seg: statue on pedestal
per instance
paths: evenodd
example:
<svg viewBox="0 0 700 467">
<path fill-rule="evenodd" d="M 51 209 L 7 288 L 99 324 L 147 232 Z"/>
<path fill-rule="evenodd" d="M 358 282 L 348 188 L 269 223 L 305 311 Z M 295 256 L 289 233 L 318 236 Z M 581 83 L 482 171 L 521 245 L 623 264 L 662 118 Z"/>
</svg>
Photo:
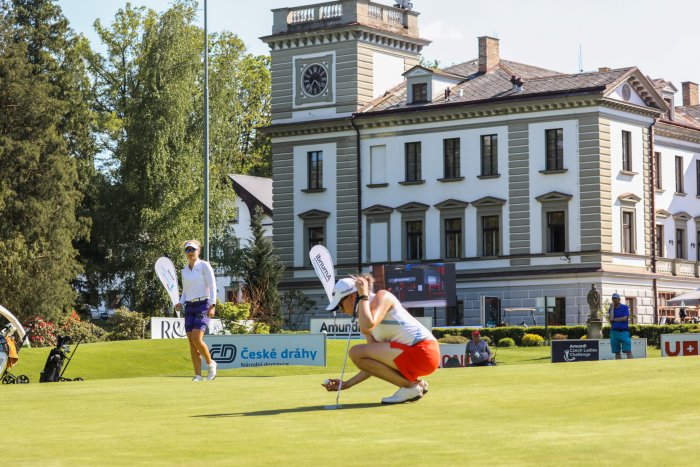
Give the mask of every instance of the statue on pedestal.
<svg viewBox="0 0 700 467">
<path fill-rule="evenodd" d="M 590 311 L 590 315 L 587 321 L 588 326 L 587 333 L 587 339 L 603 339 L 602 330 L 601 297 L 600 293 L 597 289 L 595 284 L 592 284 L 591 289 L 587 296 L 587 301 Z"/>
<path fill-rule="evenodd" d="M 590 312 L 589 320 L 593 320 L 600 319 L 600 315 L 601 297 L 600 292 L 596 289 L 596 284 L 592 284 L 591 290 L 589 292 L 587 296 L 587 302 L 589 306 Z"/>
</svg>

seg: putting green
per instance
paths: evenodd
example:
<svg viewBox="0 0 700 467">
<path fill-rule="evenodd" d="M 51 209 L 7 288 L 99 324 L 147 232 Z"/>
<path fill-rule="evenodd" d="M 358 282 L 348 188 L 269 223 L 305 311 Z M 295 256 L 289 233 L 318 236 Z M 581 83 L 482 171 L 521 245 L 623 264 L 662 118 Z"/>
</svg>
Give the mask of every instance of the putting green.
<svg viewBox="0 0 700 467">
<path fill-rule="evenodd" d="M 192 383 L 186 356 L 160 354 L 187 349 L 180 340 L 81 345 L 66 375 L 86 377 L 86 382 L 2 386 L 6 457 L 14 464 L 151 464 L 297 465 L 331 464 L 336 465 L 454 465 L 483 464 L 496 465 L 691 464 L 698 461 L 693 427 L 700 417 L 693 389 L 700 384 L 699 359 L 691 357 L 668 359 L 657 358 L 566 364 L 539 363 L 547 349 L 515 349 L 510 352 L 525 351 L 531 364 L 512 364 L 495 367 L 439 370 L 430 377 L 430 393 L 416 403 L 381 407 L 378 400 L 394 391 L 389 385 L 374 378 L 341 394 L 342 410 L 324 410 L 323 405 L 335 403 L 335 394 L 325 392 L 320 385 L 322 379 L 339 375 L 346 342 L 329 341 L 329 367 L 263 368 L 224 371 L 214 382 Z M 48 349 L 26 349 L 19 368 L 29 371 L 44 360 Z M 128 368 L 128 378 L 98 379 L 97 368 L 108 376 Z"/>
</svg>

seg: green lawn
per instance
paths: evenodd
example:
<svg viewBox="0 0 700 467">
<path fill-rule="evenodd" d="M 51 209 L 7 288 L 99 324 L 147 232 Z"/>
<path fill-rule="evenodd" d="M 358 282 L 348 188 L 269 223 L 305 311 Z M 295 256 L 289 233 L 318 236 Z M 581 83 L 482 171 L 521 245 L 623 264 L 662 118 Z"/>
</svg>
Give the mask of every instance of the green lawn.
<svg viewBox="0 0 700 467">
<path fill-rule="evenodd" d="M 13 465 L 182 464 L 259 465 L 493 465 L 690 465 L 700 463 L 694 426 L 700 416 L 694 391 L 700 384 L 700 360 L 695 357 L 553 364 L 549 363 L 547 349 L 500 349 L 499 357 L 503 364 L 496 367 L 439 370 L 429 378 L 432 390 L 419 402 L 397 406 L 380 406 L 378 400 L 394 391 L 388 384 L 372 379 L 341 394 L 342 410 L 326 411 L 322 406 L 335 403 L 335 396 L 320 387 L 322 379 L 339 375 L 346 341 L 329 341 L 329 367 L 269 367 L 223 371 L 215 382 L 191 383 L 186 341 L 134 341 L 81 345 L 65 376 L 87 378 L 84 382 L 0 386 L 3 396 L 5 456 Z M 24 349 L 18 369 L 35 381 L 48 349 Z M 659 350 L 649 349 L 649 357 L 658 356 Z"/>
</svg>

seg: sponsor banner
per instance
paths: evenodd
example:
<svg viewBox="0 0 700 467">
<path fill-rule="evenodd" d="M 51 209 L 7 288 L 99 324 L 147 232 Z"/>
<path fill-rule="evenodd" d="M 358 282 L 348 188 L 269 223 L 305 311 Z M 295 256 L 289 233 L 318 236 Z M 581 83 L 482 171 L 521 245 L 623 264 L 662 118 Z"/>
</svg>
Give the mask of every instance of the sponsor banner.
<svg viewBox="0 0 700 467">
<path fill-rule="evenodd" d="M 583 340 L 553 340 L 551 343 L 551 361 L 554 363 L 584 361 L 599 360 L 599 340 Z"/>
<path fill-rule="evenodd" d="M 441 359 L 439 368 L 465 367 L 469 365 L 468 355 L 466 353 L 466 344 L 440 344 Z"/>
<path fill-rule="evenodd" d="M 184 318 L 173 318 L 153 317 L 151 320 L 151 339 L 163 339 L 184 338 L 186 337 L 185 328 L 185 322 Z M 211 319 L 207 329 L 206 334 L 223 334 L 223 325 L 220 319 Z"/>
<path fill-rule="evenodd" d="M 699 356 L 700 339 L 700 335 L 692 333 L 685 333 L 683 334 L 663 334 L 660 336 L 661 350 L 661 356 L 664 357 L 689 356 Z"/>
<path fill-rule="evenodd" d="M 326 366 L 326 336 L 322 334 L 283 334 L 249 335 L 205 335 L 203 339 L 210 351 L 212 357 L 217 363 L 219 369 L 293 365 L 314 366 Z"/>
<path fill-rule="evenodd" d="M 348 338 L 348 333 L 352 333 L 352 338 L 358 339 L 363 338 L 360 331 L 358 320 L 353 323 L 350 318 L 326 318 L 322 319 L 318 318 L 314 318 L 310 320 L 310 333 L 326 333 L 327 337 L 332 339 L 339 338 Z M 432 317 L 416 317 L 417 320 L 430 331 L 432 331 Z"/>
<path fill-rule="evenodd" d="M 647 358 L 647 339 L 643 338 L 631 338 L 631 350 L 634 358 Z M 600 346 L 599 357 L 600 360 L 612 360 L 616 358 L 612 351 L 610 344 L 610 339 L 599 339 Z M 622 352 L 622 359 L 626 358 L 624 352 Z"/>
<path fill-rule="evenodd" d="M 553 340 L 551 343 L 551 359 L 552 363 L 567 362 L 606 360 L 611 360 L 615 358 L 611 348 L 609 339 L 593 340 L 582 339 L 578 340 Z M 634 358 L 646 358 L 647 339 L 631 339 L 632 354 Z"/>
</svg>

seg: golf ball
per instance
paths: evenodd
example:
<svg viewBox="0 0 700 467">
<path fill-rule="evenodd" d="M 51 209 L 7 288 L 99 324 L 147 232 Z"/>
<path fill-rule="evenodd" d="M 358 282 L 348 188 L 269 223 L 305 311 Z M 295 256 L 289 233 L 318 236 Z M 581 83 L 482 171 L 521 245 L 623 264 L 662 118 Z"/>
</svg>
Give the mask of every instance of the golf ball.
<svg viewBox="0 0 700 467">
<path fill-rule="evenodd" d="M 325 379 L 323 382 L 323 385 L 327 385 L 331 382 L 330 381 L 329 379 Z"/>
</svg>

